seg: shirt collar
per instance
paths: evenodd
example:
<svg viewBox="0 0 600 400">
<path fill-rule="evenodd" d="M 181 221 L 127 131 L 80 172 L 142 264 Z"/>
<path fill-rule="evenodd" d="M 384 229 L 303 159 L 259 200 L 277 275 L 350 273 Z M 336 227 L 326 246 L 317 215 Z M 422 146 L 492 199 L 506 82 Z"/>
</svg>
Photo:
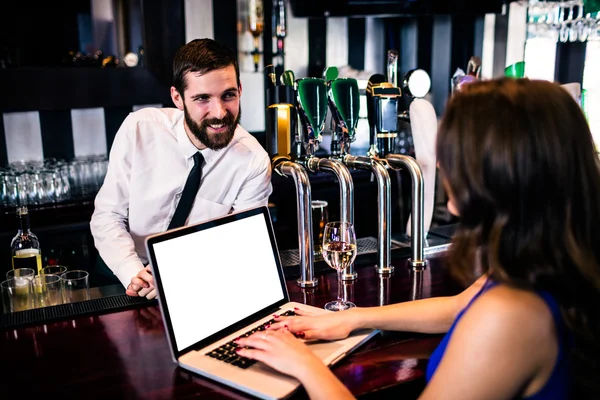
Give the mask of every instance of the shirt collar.
<svg viewBox="0 0 600 400">
<path fill-rule="evenodd" d="M 184 125 L 184 118 L 182 112 L 182 117 L 179 121 L 176 127 L 176 135 L 178 143 L 186 159 L 192 158 L 195 153 L 199 151 L 189 138 L 185 130 Z"/>
</svg>

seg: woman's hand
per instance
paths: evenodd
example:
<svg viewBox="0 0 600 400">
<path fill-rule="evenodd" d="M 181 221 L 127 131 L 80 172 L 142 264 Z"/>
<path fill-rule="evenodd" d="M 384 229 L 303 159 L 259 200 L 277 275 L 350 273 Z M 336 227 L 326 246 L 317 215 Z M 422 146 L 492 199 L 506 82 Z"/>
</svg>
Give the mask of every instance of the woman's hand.
<svg viewBox="0 0 600 400">
<path fill-rule="evenodd" d="M 306 377 L 307 371 L 318 371 L 325 366 L 321 360 L 305 345 L 303 341 L 297 338 L 287 329 L 274 330 L 270 328 L 263 331 L 256 332 L 248 337 L 236 339 L 236 343 L 241 347 L 237 347 L 237 352 L 241 356 L 260 361 L 277 370 L 285 374 L 295 377 L 302 382 Z"/>
<path fill-rule="evenodd" d="M 274 316 L 276 323 L 270 326 L 269 330 L 276 330 L 287 329 L 298 337 L 307 340 L 321 339 L 322 340 L 336 340 L 346 338 L 355 329 L 354 320 L 355 309 L 353 312 L 345 311 L 325 314 L 315 315 L 307 311 L 295 309 L 296 316 L 290 317 L 284 317 Z"/>
</svg>

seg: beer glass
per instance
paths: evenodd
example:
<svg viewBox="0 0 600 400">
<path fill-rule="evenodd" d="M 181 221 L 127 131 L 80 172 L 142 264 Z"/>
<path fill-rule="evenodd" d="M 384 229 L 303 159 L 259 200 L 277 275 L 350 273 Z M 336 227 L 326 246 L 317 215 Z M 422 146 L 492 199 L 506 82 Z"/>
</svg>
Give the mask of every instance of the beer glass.
<svg viewBox="0 0 600 400">
<path fill-rule="evenodd" d="M 325 226 L 328 222 L 328 205 L 327 201 L 319 200 L 314 200 L 311 202 L 312 212 L 313 234 L 313 257 L 321 256 L 322 252 L 323 238 L 324 230 Z"/>
</svg>

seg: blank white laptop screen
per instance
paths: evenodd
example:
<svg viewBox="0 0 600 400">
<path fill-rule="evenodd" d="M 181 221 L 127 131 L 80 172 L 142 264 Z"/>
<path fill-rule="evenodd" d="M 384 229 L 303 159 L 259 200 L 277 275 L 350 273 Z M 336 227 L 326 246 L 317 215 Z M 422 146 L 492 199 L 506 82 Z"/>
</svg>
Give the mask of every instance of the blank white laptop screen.
<svg viewBox="0 0 600 400">
<path fill-rule="evenodd" d="M 283 299 L 285 295 L 279 278 L 278 267 L 275 259 L 265 218 L 262 213 L 154 244 L 155 259 L 158 266 L 166 303 L 167 302 L 177 349 L 179 351 Z"/>
</svg>

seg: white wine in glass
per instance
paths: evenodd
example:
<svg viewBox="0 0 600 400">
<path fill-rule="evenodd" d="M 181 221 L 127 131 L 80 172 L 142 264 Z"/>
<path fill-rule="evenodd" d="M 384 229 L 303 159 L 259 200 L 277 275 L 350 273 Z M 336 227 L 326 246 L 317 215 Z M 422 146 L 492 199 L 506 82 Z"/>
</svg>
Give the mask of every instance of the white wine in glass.
<svg viewBox="0 0 600 400">
<path fill-rule="evenodd" d="M 331 222 L 326 224 L 323 236 L 323 257 L 325 261 L 331 268 L 336 269 L 338 277 L 338 293 L 337 300 L 326 303 L 324 308 L 331 311 L 339 311 L 354 307 L 354 303 L 348 301 L 344 298 L 343 281 L 343 271 L 354 262 L 357 254 L 357 250 L 356 237 L 353 224 L 348 222 Z"/>
</svg>

